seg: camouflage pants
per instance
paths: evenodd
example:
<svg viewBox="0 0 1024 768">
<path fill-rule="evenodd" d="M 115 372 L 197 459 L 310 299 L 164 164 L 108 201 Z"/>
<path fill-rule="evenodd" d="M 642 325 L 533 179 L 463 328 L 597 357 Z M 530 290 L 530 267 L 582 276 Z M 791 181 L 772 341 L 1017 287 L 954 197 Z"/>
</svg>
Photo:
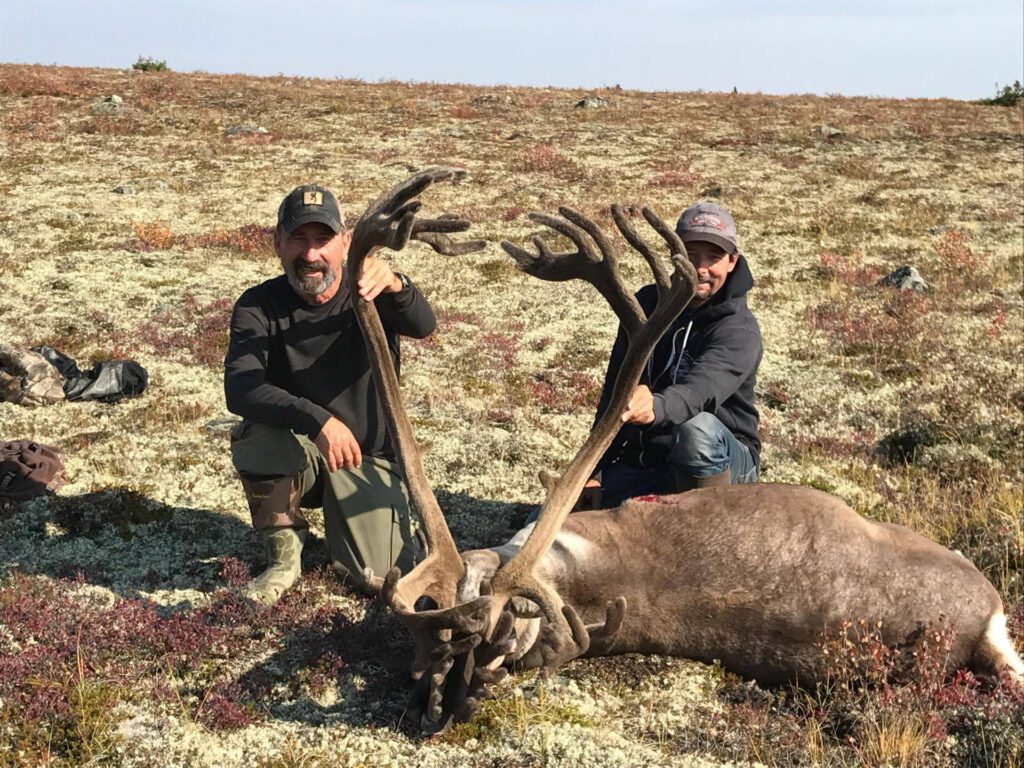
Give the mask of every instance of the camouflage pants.
<svg viewBox="0 0 1024 768">
<path fill-rule="evenodd" d="M 232 460 L 239 474 L 248 478 L 273 479 L 291 478 L 304 508 L 323 508 L 326 536 L 333 565 L 361 586 L 363 569 L 369 566 L 377 576 L 384 576 L 393 565 L 398 565 L 406 574 L 418 560 L 419 548 L 412 531 L 412 513 L 397 464 L 378 457 L 363 455 L 361 467 L 330 471 L 316 446 L 304 435 L 246 420 L 235 429 L 231 438 Z M 277 510 L 252 521 L 256 529 L 281 526 L 309 527 L 297 504 L 291 509 L 286 502 Z"/>
</svg>

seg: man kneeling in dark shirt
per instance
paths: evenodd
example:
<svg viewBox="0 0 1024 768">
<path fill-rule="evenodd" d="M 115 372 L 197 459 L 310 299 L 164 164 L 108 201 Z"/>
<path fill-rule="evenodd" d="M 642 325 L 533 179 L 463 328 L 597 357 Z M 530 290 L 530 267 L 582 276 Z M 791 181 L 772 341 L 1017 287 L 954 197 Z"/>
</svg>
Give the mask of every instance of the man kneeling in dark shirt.
<svg viewBox="0 0 1024 768">
<path fill-rule="evenodd" d="M 285 273 L 245 291 L 233 307 L 225 369 L 225 392 L 228 410 L 244 418 L 232 435 L 232 458 L 248 500 L 254 526 L 263 539 L 269 567 L 248 585 L 246 592 L 254 600 L 273 605 L 301 574 L 300 556 L 309 525 L 300 507 L 322 507 L 332 564 L 357 587 L 367 589 L 366 568 L 381 576 L 396 564 L 406 573 L 417 560 L 418 548 L 412 533 L 410 509 L 379 399 L 372 380 L 366 348 L 353 310 L 353 301 L 375 301 L 397 371 L 399 367 L 399 335 L 422 339 L 433 332 L 437 321 L 427 301 L 407 277 L 373 256 L 366 260 L 357 298 L 350 295 L 341 275 L 351 239 L 333 193 L 319 186 L 303 185 L 290 192 L 279 206 L 274 243 Z"/>
<path fill-rule="evenodd" d="M 620 415 L 622 427 L 581 495 L 578 508 L 611 508 L 634 496 L 673 493 L 701 487 L 756 482 L 760 463 L 759 416 L 754 403 L 755 378 L 764 351 L 759 326 L 745 299 L 754 282 L 748 264 L 739 250 L 736 224 L 728 211 L 714 203 L 698 203 L 683 211 L 675 228 L 699 277 L 695 297 L 657 343 L 625 412 Z M 621 327 L 612 352 L 595 423 L 606 410 L 629 340 Z M 652 311 L 658 297 L 654 284 L 640 290 L 636 297 L 646 312 Z"/>
</svg>

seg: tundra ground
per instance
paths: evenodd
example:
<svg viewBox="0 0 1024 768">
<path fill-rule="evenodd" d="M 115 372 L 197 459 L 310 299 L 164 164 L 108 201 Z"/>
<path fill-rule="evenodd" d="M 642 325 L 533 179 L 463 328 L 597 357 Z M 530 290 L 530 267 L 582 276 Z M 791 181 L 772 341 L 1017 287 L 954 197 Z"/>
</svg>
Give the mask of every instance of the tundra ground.
<svg viewBox="0 0 1024 768">
<path fill-rule="evenodd" d="M 425 465 L 460 548 L 489 544 L 542 499 L 537 471 L 562 468 L 587 435 L 615 328 L 613 315 L 588 285 L 542 283 L 516 272 L 497 242 L 524 241 L 536 230 L 524 214 L 570 204 L 610 227 L 609 203 L 650 204 L 667 219 L 695 200 L 714 199 L 733 211 L 757 285 L 749 297 L 766 339 L 758 391 L 764 447 L 762 478 L 828 489 L 868 517 L 907 525 L 970 557 L 1002 593 L 1017 646 L 1024 645 L 1024 122 L 1021 109 L 938 100 L 599 91 L 609 107 L 574 109 L 582 93 L 553 89 L 313 80 L 1 65 L 0 343 L 49 344 L 81 363 L 131 357 L 148 368 L 152 385 L 142 397 L 115 405 L 72 403 L 33 408 L 0 403 L 0 439 L 34 439 L 64 448 L 70 481 L 57 496 L 0 507 L 0 765 L 231 766 L 423 766 L 1002 765 L 1024 765 L 1024 693 L 942 668 L 943 628 L 923 639 L 912 686 L 891 680 L 901 662 L 874 641 L 869 617 L 861 617 L 861 642 L 824 639 L 837 654 L 835 687 L 821 691 L 762 691 L 714 668 L 676 659 L 632 657 L 571 663 L 553 680 L 515 676 L 475 720 L 434 741 L 420 741 L 398 725 L 406 698 L 407 639 L 387 612 L 340 587 L 329 571 L 322 536 L 307 547 L 304 578 L 275 611 L 256 611 L 232 593 L 262 561 L 229 456 L 221 371 L 230 306 L 246 287 L 279 273 L 269 240 L 278 201 L 295 184 L 314 180 L 335 190 L 348 215 L 356 216 L 369 200 L 413 171 L 438 163 L 466 168 L 465 182 L 428 191 L 426 209 L 461 214 L 490 245 L 482 253 L 452 260 L 416 244 L 391 259 L 424 289 L 441 320 L 433 338 L 403 344 L 403 388 L 420 440 L 431 445 Z M 933 288 L 922 296 L 880 286 L 877 279 L 904 264 L 914 265 Z M 624 270 L 638 288 L 648 277 L 638 256 Z"/>
</svg>

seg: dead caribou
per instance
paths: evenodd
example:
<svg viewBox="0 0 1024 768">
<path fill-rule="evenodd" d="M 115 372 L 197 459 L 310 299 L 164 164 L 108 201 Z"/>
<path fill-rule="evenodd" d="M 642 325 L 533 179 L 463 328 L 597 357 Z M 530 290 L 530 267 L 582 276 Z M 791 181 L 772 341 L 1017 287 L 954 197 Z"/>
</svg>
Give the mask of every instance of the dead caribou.
<svg viewBox="0 0 1024 768">
<path fill-rule="evenodd" d="M 1023 678 L 1024 664 L 1011 645 L 999 593 L 967 559 L 904 527 L 867 521 L 834 496 L 803 487 L 767 483 L 695 490 L 677 495 L 629 501 L 618 509 L 569 513 L 584 484 L 618 429 L 616 415 L 622 412 L 654 344 L 694 294 L 696 276 L 675 233 L 648 208 L 642 215 L 668 245 L 673 275 L 633 229 L 622 209 L 611 207 L 617 229 L 651 267 L 660 301 L 647 318 L 622 280 L 613 243 L 590 219 L 565 207 L 558 217 L 532 213 L 531 219 L 563 235 L 577 247 L 574 252 L 556 253 L 535 236 L 536 254 L 507 242 L 501 244 L 523 272 L 547 281 L 587 280 L 602 294 L 629 333 L 630 347 L 607 412 L 559 479 L 551 483 L 538 520 L 502 546 L 459 554 L 426 478 L 374 304 L 357 302 L 357 314 L 371 353 L 371 363 L 413 502 L 423 518 L 428 557 L 404 577 L 394 569 L 381 584 L 382 596 L 411 632 L 416 650 L 412 669 L 423 730 L 435 731 L 473 714 L 488 686 L 504 678 L 510 665 L 550 672 L 572 658 L 633 652 L 667 654 L 709 662 L 717 658 L 725 668 L 763 684 L 819 682 L 825 670 L 820 638 L 851 620 L 879 621 L 884 643 L 898 645 L 926 626 L 943 619 L 956 630 L 948 665 Z M 400 250 L 412 236 L 426 241 L 443 254 L 474 249 L 434 233 L 464 231 L 469 223 L 452 219 L 416 221 L 417 196 L 431 184 L 457 175 L 451 169 L 431 169 L 410 178 L 371 204 L 356 224 L 348 257 L 350 290 L 360 275 L 364 258 L 379 246 Z"/>
</svg>

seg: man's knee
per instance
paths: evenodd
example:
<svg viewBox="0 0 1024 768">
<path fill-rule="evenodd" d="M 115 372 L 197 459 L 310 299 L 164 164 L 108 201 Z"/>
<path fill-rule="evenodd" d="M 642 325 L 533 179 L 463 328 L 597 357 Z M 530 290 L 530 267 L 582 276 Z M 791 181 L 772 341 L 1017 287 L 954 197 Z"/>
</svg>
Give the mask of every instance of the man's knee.
<svg viewBox="0 0 1024 768">
<path fill-rule="evenodd" d="M 397 464 L 378 457 L 364 456 L 363 466 L 349 470 L 340 470 L 330 474 L 324 500 L 325 527 L 332 558 L 342 566 L 358 581 L 364 568 L 370 567 L 377 576 L 383 576 L 396 564 L 406 572 L 415 564 L 418 547 L 412 532 L 412 513 Z"/>
<path fill-rule="evenodd" d="M 674 428 L 673 443 L 668 460 L 670 464 L 694 470 L 706 467 L 719 471 L 727 465 L 729 460 L 728 453 L 723 441 L 721 433 L 723 425 L 712 413 L 703 412 Z"/>
<path fill-rule="evenodd" d="M 306 452 L 296 435 L 287 429 L 245 420 L 232 432 L 231 439 L 232 461 L 239 474 L 268 477 L 298 475 L 306 467 L 307 459 Z"/>
</svg>

